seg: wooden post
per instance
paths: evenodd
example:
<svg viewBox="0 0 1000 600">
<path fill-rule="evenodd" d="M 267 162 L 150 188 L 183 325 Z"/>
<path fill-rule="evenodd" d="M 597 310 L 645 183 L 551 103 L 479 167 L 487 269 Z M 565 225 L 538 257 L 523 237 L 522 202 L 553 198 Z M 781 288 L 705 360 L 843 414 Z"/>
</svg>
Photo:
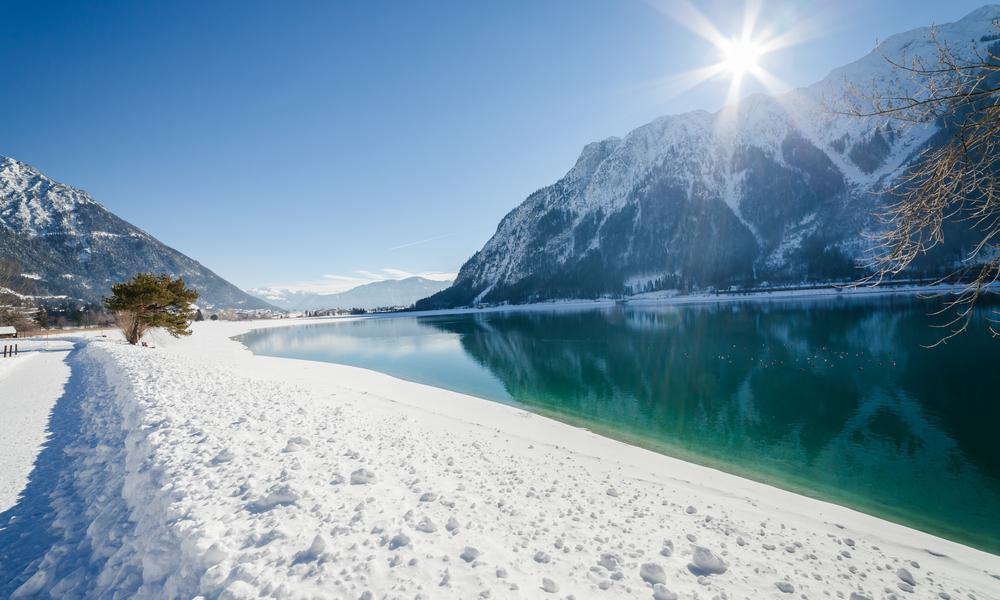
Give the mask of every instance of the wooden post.
<svg viewBox="0 0 1000 600">
<path fill-rule="evenodd" d="M 18 353 L 18 344 L 15 343 L 14 348 L 14 354 L 17 355 Z"/>
</svg>

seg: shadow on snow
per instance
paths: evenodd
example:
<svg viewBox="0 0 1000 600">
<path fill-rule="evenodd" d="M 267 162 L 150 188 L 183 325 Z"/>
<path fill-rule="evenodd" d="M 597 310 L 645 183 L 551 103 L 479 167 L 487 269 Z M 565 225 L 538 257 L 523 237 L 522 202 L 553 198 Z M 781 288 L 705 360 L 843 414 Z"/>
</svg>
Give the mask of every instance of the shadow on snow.
<svg viewBox="0 0 1000 600">
<path fill-rule="evenodd" d="M 94 389 L 93 378 L 103 376 L 81 360 L 81 346 L 75 345 L 64 360 L 72 367 L 70 376 L 49 417 L 46 440 L 37 457 L 25 488 L 14 506 L 0 514 L 0 598 L 8 598 L 29 579 L 35 578 L 20 594 L 30 596 L 46 587 L 49 594 L 67 597 L 85 596 L 86 592 L 80 587 L 97 573 L 104 560 L 93 552 L 87 532 L 91 519 L 87 518 L 88 506 L 80 492 L 80 464 L 77 458 L 95 444 L 85 430 L 84 412 L 86 401 Z M 62 581 L 62 586 L 50 587 L 56 581 Z M 104 502 L 113 502 L 114 498 L 103 498 Z"/>
</svg>

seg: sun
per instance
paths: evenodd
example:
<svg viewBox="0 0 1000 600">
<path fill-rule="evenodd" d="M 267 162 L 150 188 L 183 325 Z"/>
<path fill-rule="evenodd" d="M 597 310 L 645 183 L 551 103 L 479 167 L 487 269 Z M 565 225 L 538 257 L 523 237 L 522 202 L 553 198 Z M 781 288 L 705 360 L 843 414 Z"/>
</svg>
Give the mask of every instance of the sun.
<svg viewBox="0 0 1000 600">
<path fill-rule="evenodd" d="M 778 15 L 773 22 L 761 17 L 762 0 L 744 0 L 742 26 L 726 35 L 690 0 L 646 0 L 653 6 L 679 25 L 685 27 L 711 44 L 716 60 L 666 78 L 664 85 L 673 96 L 713 79 L 728 80 L 728 90 L 724 103 L 724 107 L 736 107 L 747 84 L 762 88 L 774 95 L 790 88 L 768 69 L 772 62 L 780 62 L 780 56 L 771 55 L 808 40 L 826 29 L 818 14 L 798 19 L 793 13 Z"/>
<path fill-rule="evenodd" d="M 721 67 L 735 77 L 740 77 L 749 72 L 757 72 L 759 68 L 758 60 L 763 53 L 761 45 L 745 38 L 728 40 L 720 44 L 721 58 Z"/>
</svg>

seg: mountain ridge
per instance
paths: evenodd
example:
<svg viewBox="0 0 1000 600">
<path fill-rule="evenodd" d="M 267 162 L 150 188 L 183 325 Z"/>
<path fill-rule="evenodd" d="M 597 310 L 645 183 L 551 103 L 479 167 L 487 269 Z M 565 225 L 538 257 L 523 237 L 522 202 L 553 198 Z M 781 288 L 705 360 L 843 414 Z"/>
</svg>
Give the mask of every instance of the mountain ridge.
<svg viewBox="0 0 1000 600">
<path fill-rule="evenodd" d="M 430 279 L 418 276 L 378 281 L 360 285 L 342 292 L 325 293 L 268 288 L 262 288 L 247 290 L 252 294 L 287 310 L 303 311 L 308 310 L 363 308 L 370 309 L 391 306 L 410 306 L 419 300 L 446 288 L 451 284 L 451 280 L 446 281 Z"/>
<path fill-rule="evenodd" d="M 661 116 L 620 138 L 612 137 L 586 145 L 572 168 L 558 181 L 531 194 L 501 220 L 493 237 L 461 267 L 455 285 L 418 304 L 418 309 L 579 297 L 631 294 L 664 289 L 689 290 L 851 280 L 862 274 L 857 268 L 871 244 L 867 237 L 879 225 L 873 215 L 886 184 L 905 169 L 912 157 L 942 131 L 935 122 L 900 129 L 884 119 L 850 117 L 829 110 L 829 103 L 841 100 L 852 86 L 868 89 L 904 87 L 882 54 L 901 60 L 932 56 L 936 49 L 927 27 L 892 35 L 861 59 L 834 69 L 817 83 L 776 95 L 754 94 L 713 114 L 704 110 Z M 982 49 L 1000 14 L 999 5 L 986 5 L 958 21 L 936 27 L 937 36 L 958 54 Z M 957 264 L 963 239 L 914 265 L 920 272 L 938 273 Z"/>
<path fill-rule="evenodd" d="M 200 294 L 199 305 L 209 308 L 271 310 L 275 307 L 242 291 L 197 261 L 164 244 L 150 234 L 115 215 L 82 190 L 56 181 L 44 175 L 39 169 L 10 157 L 0 156 L 0 250 L 0 258 L 18 263 L 21 273 L 20 279 L 12 283 L 14 292 L 42 297 L 75 299 L 97 303 L 110 292 L 110 286 L 141 271 L 162 272 L 181 277 Z"/>
</svg>

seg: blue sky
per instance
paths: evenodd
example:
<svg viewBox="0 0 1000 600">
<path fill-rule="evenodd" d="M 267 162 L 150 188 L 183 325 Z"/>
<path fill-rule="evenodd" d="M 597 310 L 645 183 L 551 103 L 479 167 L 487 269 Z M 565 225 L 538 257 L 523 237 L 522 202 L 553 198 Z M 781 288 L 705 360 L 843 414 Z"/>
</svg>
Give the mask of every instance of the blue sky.
<svg viewBox="0 0 1000 600">
<path fill-rule="evenodd" d="M 665 78 L 717 61 L 714 47 L 665 14 L 677 12 L 671 0 L 331 1 L 319 2 L 3 2 L 0 153 L 33 164 L 51 177 L 86 190 L 109 209 L 243 287 L 289 285 L 335 289 L 371 279 L 415 273 L 453 272 L 492 235 L 500 218 L 532 192 L 562 177 L 587 142 L 624 133 L 660 115 L 722 106 L 728 83 L 718 79 L 682 93 Z M 983 2 L 805 0 L 762 3 L 759 23 L 781 31 L 795 26 L 811 34 L 805 42 L 762 58 L 763 65 L 789 86 L 806 85 L 870 51 L 877 38 L 923 25 L 957 20 Z M 739 33 L 743 2 L 711 1 L 696 4 L 723 34 Z"/>
</svg>

